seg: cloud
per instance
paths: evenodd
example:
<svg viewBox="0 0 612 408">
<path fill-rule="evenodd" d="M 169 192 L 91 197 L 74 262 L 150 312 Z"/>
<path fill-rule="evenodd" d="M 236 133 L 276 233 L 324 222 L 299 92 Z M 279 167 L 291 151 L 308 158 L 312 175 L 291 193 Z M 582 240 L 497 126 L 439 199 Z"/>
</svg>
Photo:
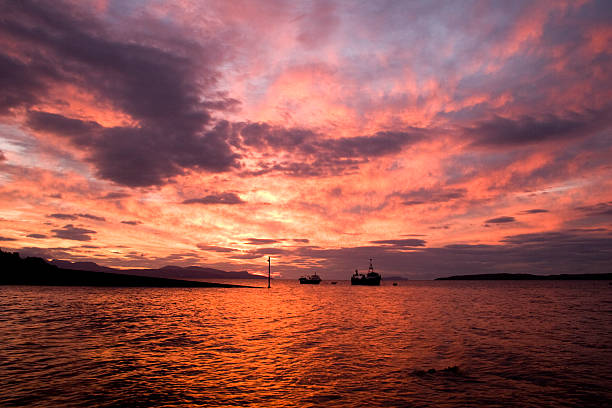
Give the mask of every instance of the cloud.
<svg viewBox="0 0 612 408">
<path fill-rule="evenodd" d="M 602 202 L 594 205 L 582 206 L 576 208 L 576 210 L 583 212 L 590 216 L 612 216 L 612 201 L 608 202 Z"/>
<path fill-rule="evenodd" d="M 278 243 L 282 242 L 282 240 L 272 239 L 250 238 L 249 238 L 246 243 L 248 244 L 255 245 L 264 245 L 269 244 Z"/>
<path fill-rule="evenodd" d="M 458 199 L 464 197 L 467 191 L 462 188 L 444 188 L 440 186 L 428 188 L 423 187 L 419 189 L 405 192 L 399 192 L 393 193 L 388 197 L 398 197 L 403 200 L 402 204 L 407 206 L 434 203 L 446 202 Z"/>
<path fill-rule="evenodd" d="M 509 216 L 502 216 L 500 217 L 494 218 L 486 220 L 485 223 L 490 223 L 494 224 L 507 223 L 514 222 L 517 220 L 513 217 Z"/>
<path fill-rule="evenodd" d="M 525 210 L 521 212 L 524 214 L 533 214 L 544 213 L 548 213 L 549 211 L 545 209 L 531 209 L 529 210 Z"/>
<path fill-rule="evenodd" d="M 216 194 L 212 194 L 201 198 L 194 198 L 185 200 L 181 203 L 186 204 L 227 204 L 231 205 L 236 204 L 243 204 L 245 203 L 237 194 L 233 193 L 220 193 Z"/>
<path fill-rule="evenodd" d="M 142 224 L 142 222 L 137 220 L 125 220 L 120 222 L 123 224 L 131 225 L 133 226 Z"/>
<path fill-rule="evenodd" d="M 77 214 L 78 217 L 90 219 L 95 221 L 99 221 L 103 222 L 107 220 L 103 217 L 97 216 L 90 214 Z"/>
<path fill-rule="evenodd" d="M 78 218 L 77 216 L 72 214 L 55 213 L 53 214 L 48 215 L 49 218 L 54 218 L 66 220 L 75 220 Z"/>
<path fill-rule="evenodd" d="M 5 111 L 20 107 L 29 107 L 42 99 L 50 88 L 69 84 L 95 96 L 131 118 L 134 124 L 110 127 L 95 122 L 38 110 L 28 112 L 28 124 L 34 131 L 54 134 L 86 152 L 88 161 L 94 165 L 100 177 L 131 187 L 159 185 L 189 169 L 217 172 L 226 171 L 237 166 L 237 158 L 226 141 L 228 136 L 226 124 L 212 122 L 208 109 L 222 109 L 235 104 L 229 97 L 222 103 L 202 96 L 211 93 L 218 74 L 216 68 L 220 60 L 222 46 L 212 41 L 204 45 L 190 41 L 188 36 L 176 35 L 178 28 L 171 27 L 169 22 L 151 21 L 150 33 L 161 33 L 144 41 L 126 31 L 120 36 L 108 36 L 108 28 L 91 14 L 71 3 L 51 4 L 24 1 L 13 7 L 2 7 L 3 20 L 0 24 L 0 33 L 13 44 L 10 55 L 0 53 L 0 72 L 5 86 L 0 87 L 0 110 Z"/>
<path fill-rule="evenodd" d="M 231 255 L 228 256 L 228 258 L 232 259 L 247 260 L 259 258 L 263 256 L 263 255 L 257 252 L 247 252 L 245 253 L 235 253 Z"/>
<path fill-rule="evenodd" d="M 236 250 L 232 248 L 216 246 L 204 244 L 197 244 L 197 247 L 202 250 L 206 251 L 210 251 L 224 253 L 235 252 Z"/>
<path fill-rule="evenodd" d="M 370 257 L 374 258 L 374 266 L 383 276 L 400 275 L 415 279 L 429 279 L 450 275 L 505 272 L 514 273 L 549 274 L 570 273 L 600 273 L 609 272 L 609 266 L 612 259 L 612 237 L 608 231 L 599 232 L 595 231 L 557 231 L 546 233 L 523 234 L 504 237 L 498 245 L 483 245 L 457 244 L 439 247 L 416 248 L 412 251 L 406 251 L 401 247 L 387 245 L 348 247 L 335 249 L 315 248 L 298 248 L 285 254 L 308 264 L 306 270 L 319 272 L 324 278 L 332 279 L 347 278 L 356 267 L 365 268 Z"/>
<path fill-rule="evenodd" d="M 15 241 L 17 240 L 13 238 L 0 236 L 0 241 Z"/>
<path fill-rule="evenodd" d="M 244 252 L 236 253 L 231 254 L 233 255 L 228 255 L 228 258 L 233 259 L 243 259 L 241 260 L 255 259 L 273 255 L 292 256 L 292 251 L 288 249 L 275 247 L 264 247 L 262 248 L 258 248 Z"/>
<path fill-rule="evenodd" d="M 180 132 L 180 129 L 169 130 L 162 128 L 103 127 L 97 123 L 70 118 L 46 112 L 34 111 L 28 113 L 28 126 L 36 131 L 52 133 L 59 137 L 68 138 L 72 144 L 89 152 L 87 160 L 95 166 L 100 177 L 114 181 L 119 184 L 134 187 L 162 184 L 172 177 L 184 173 L 186 168 L 206 170 L 212 172 L 222 172 L 238 166 L 237 155 L 231 152 L 226 141 L 228 124 L 224 123 L 218 124 L 210 130 L 201 133 L 194 131 L 190 133 Z"/>
<path fill-rule="evenodd" d="M 59 213 L 55 213 L 47 216 L 47 217 L 65 220 L 75 220 L 79 218 L 83 218 L 90 219 L 96 221 L 105 221 L 107 220 L 103 217 L 97 216 L 90 214 L 71 214 Z"/>
<path fill-rule="evenodd" d="M 60 229 L 54 229 L 50 231 L 54 233 L 55 238 L 56 237 L 70 240 L 85 241 L 89 241 L 93 238 L 89 235 L 97 233 L 92 230 L 81 228 L 75 227 L 71 224 L 68 224 Z"/>
<path fill-rule="evenodd" d="M 47 236 L 42 234 L 32 233 L 34 234 L 28 234 L 27 237 L 32 238 L 40 239 L 44 239 L 48 237 Z"/>
<path fill-rule="evenodd" d="M 38 102 L 39 98 L 46 93 L 46 88 L 43 82 L 58 75 L 52 67 L 46 67 L 40 64 L 26 64 L 17 59 L 5 54 L 0 53 L 0 115 L 7 114 L 16 108 L 24 107 L 28 107 Z"/>
<path fill-rule="evenodd" d="M 324 44 L 334 32 L 340 22 L 340 18 L 335 14 L 335 6 L 332 2 L 320 1 L 321 0 L 311 3 L 311 9 L 301 16 L 299 23 L 299 33 L 296 38 L 301 44 L 307 48 L 314 48 Z"/>
<path fill-rule="evenodd" d="M 496 116 L 491 119 L 478 122 L 470 128 L 464 131 L 473 139 L 473 146 L 496 147 L 520 146 L 550 141 L 558 141 L 575 138 L 582 138 L 603 127 L 610 125 L 609 108 L 596 112 L 592 111 L 581 113 L 569 113 L 565 116 L 560 116 L 549 114 L 538 117 L 525 116 L 517 118 L 507 118 Z"/>
<path fill-rule="evenodd" d="M 383 240 L 371 241 L 371 243 L 375 244 L 388 245 L 397 248 L 403 248 L 424 247 L 427 241 L 419 239 L 393 239 L 391 240 Z"/>
<path fill-rule="evenodd" d="M 100 199 L 109 199 L 107 200 L 121 199 L 125 198 L 130 197 L 130 194 L 122 192 L 110 192 L 100 197 Z"/>
<path fill-rule="evenodd" d="M 266 161 L 260 161 L 256 169 L 246 170 L 242 174 L 251 175 L 259 175 L 272 172 L 277 172 L 296 177 L 316 177 L 340 174 L 349 170 L 354 170 L 371 159 L 400 152 L 403 148 L 424 140 L 426 133 L 425 129 L 411 128 L 406 131 L 381 131 L 371 135 L 330 138 L 309 129 L 299 128 L 286 128 L 270 125 L 266 123 L 235 124 L 238 130 L 233 144 L 244 149 L 247 148 L 254 151 L 274 153 L 273 158 Z M 289 160 L 281 160 L 275 159 L 281 151 L 293 155 Z"/>
</svg>

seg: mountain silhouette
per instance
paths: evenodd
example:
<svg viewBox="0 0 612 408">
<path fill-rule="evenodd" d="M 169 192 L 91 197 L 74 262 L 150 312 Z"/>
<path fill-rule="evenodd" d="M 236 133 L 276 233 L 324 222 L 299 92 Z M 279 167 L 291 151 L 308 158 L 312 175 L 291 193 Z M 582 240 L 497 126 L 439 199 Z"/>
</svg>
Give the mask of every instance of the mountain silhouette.
<svg viewBox="0 0 612 408">
<path fill-rule="evenodd" d="M 147 276 L 138 276 L 132 274 L 108 272 L 113 268 L 107 268 L 91 263 L 82 263 L 85 267 L 96 268 L 103 268 L 104 270 L 93 271 L 63 268 L 49 263 L 41 258 L 33 257 L 21 258 L 17 252 L 5 252 L 0 249 L 0 285 L 37 285 L 60 286 L 92 286 L 115 287 L 239 287 L 249 287 L 249 286 L 219 283 L 203 282 Z M 74 267 L 74 263 L 69 264 Z"/>
<path fill-rule="evenodd" d="M 49 263 L 64 269 L 78 270 L 95 272 L 116 273 L 140 276 L 181 279 L 267 279 L 267 277 L 252 274 L 246 271 L 231 271 L 229 272 L 217 269 L 194 266 L 185 267 L 175 266 L 171 265 L 156 269 L 130 269 L 122 270 L 101 266 L 93 262 L 73 262 L 62 260 L 54 260 Z"/>
</svg>

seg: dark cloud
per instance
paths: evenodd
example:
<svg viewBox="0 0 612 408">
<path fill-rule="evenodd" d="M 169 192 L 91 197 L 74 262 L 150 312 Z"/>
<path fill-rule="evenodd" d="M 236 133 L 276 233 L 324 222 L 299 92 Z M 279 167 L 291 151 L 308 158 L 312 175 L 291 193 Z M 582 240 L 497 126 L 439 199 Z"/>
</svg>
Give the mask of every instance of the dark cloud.
<svg viewBox="0 0 612 408">
<path fill-rule="evenodd" d="M 255 259 L 268 256 L 275 255 L 279 255 L 288 256 L 292 255 L 292 251 L 283 248 L 271 247 L 265 247 L 263 248 L 259 248 L 240 253 L 235 253 L 231 255 L 228 255 L 228 258 L 235 259 Z"/>
<path fill-rule="evenodd" d="M 34 63 L 26 64 L 6 54 L 0 53 L 0 115 L 6 114 L 15 108 L 25 107 L 29 107 L 38 101 L 40 97 L 46 93 L 45 81 L 56 76 L 55 70 L 50 66 L 38 63 Z"/>
<path fill-rule="evenodd" d="M 59 213 L 55 213 L 47 216 L 47 217 L 52 218 L 67 220 L 75 220 L 78 218 L 84 218 L 93 220 L 98 221 L 105 221 L 107 220 L 103 217 L 96 216 L 91 214 L 71 214 Z"/>
<path fill-rule="evenodd" d="M 509 216 L 500 216 L 502 217 L 498 217 L 486 220 L 485 223 L 490 223 L 494 224 L 507 223 L 514 222 L 517 220 L 513 217 Z"/>
<path fill-rule="evenodd" d="M 103 217 L 97 216 L 90 214 L 77 214 L 78 217 L 90 219 L 95 221 L 99 221 L 103 222 L 107 220 Z"/>
<path fill-rule="evenodd" d="M 290 253 L 290 251 L 282 248 L 270 247 L 266 247 L 268 248 L 259 248 L 251 252 L 260 256 L 279 255 L 285 255 Z"/>
<path fill-rule="evenodd" d="M 6 237 L 0 236 L 0 241 L 14 241 L 17 239 Z"/>
<path fill-rule="evenodd" d="M 67 220 L 76 220 L 78 217 L 76 215 L 70 214 L 59 213 L 56 213 L 48 215 L 49 218 L 53 218 Z"/>
<path fill-rule="evenodd" d="M 522 213 L 527 214 L 547 213 L 550 211 L 543 209 L 531 209 L 529 210 L 522 211 Z"/>
<path fill-rule="evenodd" d="M 32 238 L 40 239 L 44 239 L 48 237 L 47 236 L 42 234 L 32 233 L 34 234 L 28 234 L 27 237 Z"/>
<path fill-rule="evenodd" d="M 52 133 L 67 140 L 87 153 L 87 158 L 96 168 L 100 177 L 128 186 L 146 186 L 160 184 L 188 169 L 216 172 L 225 171 L 237 166 L 237 158 L 226 141 L 229 135 L 227 123 L 213 124 L 208 109 L 223 109 L 236 104 L 231 98 L 202 100 L 202 96 L 210 92 L 217 79 L 216 65 L 221 54 L 221 47 L 211 42 L 204 46 L 188 40 L 187 35 L 151 35 L 144 41 L 125 32 L 118 36 L 90 14 L 72 3 L 21 2 L 0 6 L 0 32 L 13 46 L 9 54 L 0 53 L 0 76 L 5 86 L 0 86 L 0 110 L 4 111 L 23 106 L 28 107 L 38 101 L 52 85 L 69 83 L 111 104 L 136 122 L 134 126 L 104 127 L 97 123 L 44 112 L 29 112 L 28 125 L 36 131 Z M 173 29 L 168 22 L 150 21 L 158 29 L 149 31 L 167 34 Z"/>
<path fill-rule="evenodd" d="M 249 238 L 246 243 L 248 244 L 255 245 L 264 245 L 269 244 L 278 243 L 282 242 L 282 240 L 272 239 L 250 238 Z"/>
<path fill-rule="evenodd" d="M 232 248 L 216 246 L 204 244 L 197 244 L 197 247 L 202 250 L 207 251 L 219 252 L 222 253 L 235 252 L 236 250 Z"/>
<path fill-rule="evenodd" d="M 2 150 L 0 150 L 0 162 L 3 161 L 7 160 L 6 159 L 6 158 Z"/>
<path fill-rule="evenodd" d="M 55 237 L 72 240 L 83 241 L 89 241 L 93 238 L 89 235 L 97 233 L 92 230 L 81 228 L 75 227 L 71 224 L 68 224 L 60 229 L 54 229 L 50 231 L 53 232 Z"/>
<path fill-rule="evenodd" d="M 234 193 L 220 193 L 216 194 L 212 194 L 201 198 L 196 198 L 184 200 L 182 204 L 244 204 L 245 202 L 239 196 Z"/>
<path fill-rule="evenodd" d="M 125 220 L 120 222 L 123 224 L 131 225 L 133 226 L 142 224 L 142 222 L 137 220 Z"/>
<path fill-rule="evenodd" d="M 465 196 L 466 190 L 462 188 L 446 188 L 438 186 L 437 187 L 427 188 L 419 188 L 421 189 L 405 192 L 399 192 L 389 195 L 389 197 L 398 197 L 403 200 L 401 204 L 408 205 L 406 206 L 434 203 L 446 202 L 461 198 Z"/>
<path fill-rule="evenodd" d="M 258 175 L 271 172 L 278 172 L 297 177 L 322 176 L 341 173 L 357 169 L 359 165 L 368 161 L 369 159 L 400 152 L 404 147 L 414 144 L 424 139 L 426 133 L 424 129 L 411 128 L 407 131 L 387 132 L 378 132 L 372 135 L 335 138 L 330 138 L 308 129 L 275 127 L 265 123 L 235 124 L 236 131 L 233 143 L 235 146 L 268 153 L 273 160 L 265 161 L 258 164 L 258 169 L 246 171 L 246 175 Z M 279 151 L 292 153 L 295 157 L 287 161 L 280 161 L 276 159 Z"/>
<path fill-rule="evenodd" d="M 293 239 L 291 240 L 297 243 L 308 243 L 311 241 L 308 239 Z"/>
<path fill-rule="evenodd" d="M 545 232 L 543 233 L 535 233 L 521 234 L 512 236 L 508 236 L 503 239 L 502 242 L 513 244 L 531 244 L 545 242 L 554 242 L 558 243 L 563 242 L 574 239 L 576 235 L 570 233 L 558 232 Z"/>
<path fill-rule="evenodd" d="M 603 127 L 610 124 L 609 109 L 596 112 L 569 113 L 564 117 L 552 115 L 544 115 L 540 117 L 525 116 L 517 119 L 510 119 L 497 116 L 491 119 L 476 123 L 473 127 L 466 129 L 466 134 L 474 139 L 473 146 L 491 147 L 518 146 L 549 141 L 556 141 L 575 138 L 582 138 Z"/>
<path fill-rule="evenodd" d="M 232 259 L 236 259 L 247 260 L 254 259 L 262 257 L 263 256 L 259 253 L 253 252 L 248 252 L 244 253 L 235 253 L 231 255 L 228 255 L 228 258 Z"/>
<path fill-rule="evenodd" d="M 370 257 L 374 258 L 374 266 L 383 276 L 400 275 L 415 279 L 432 279 L 438 277 L 463 274 L 492 273 L 508 272 L 513 273 L 549 274 L 570 273 L 600 273 L 609 272 L 612 259 L 612 237 L 607 231 L 601 232 L 592 231 L 582 232 L 559 231 L 546 233 L 517 235 L 505 237 L 499 245 L 484 245 L 457 244 L 440 247 L 416 248 L 412 251 L 406 251 L 401 247 L 390 245 L 369 246 L 328 249 L 309 247 L 299 247 L 287 252 L 282 256 L 303 260 L 306 265 L 301 271 L 297 272 L 288 267 L 285 274 L 298 276 L 306 271 L 316 271 L 328 279 L 347 279 L 355 268 L 366 269 Z"/>
<path fill-rule="evenodd" d="M 446 224 L 445 225 L 437 226 L 430 226 L 429 229 L 435 230 L 442 229 L 446 230 L 450 228 L 450 225 Z"/>
<path fill-rule="evenodd" d="M 121 199 L 125 198 L 130 197 L 130 194 L 121 192 L 110 192 L 100 197 L 100 199 L 109 199 L 107 200 L 116 199 Z"/>
<path fill-rule="evenodd" d="M 580 211 L 590 216 L 612 216 L 612 201 L 610 202 L 604 202 L 593 205 L 577 207 L 576 210 Z"/>
<path fill-rule="evenodd" d="M 395 239 L 391 240 L 384 240 L 370 241 L 374 244 L 387 245 L 398 248 L 424 247 L 426 243 L 426 240 L 416 239 Z"/>
<path fill-rule="evenodd" d="M 240 168 L 239 156 L 234 150 L 254 150 L 271 153 L 261 163 L 243 171 L 244 176 L 276 172 L 298 177 L 325 176 L 353 171 L 371 158 L 396 153 L 424 138 L 423 129 L 378 132 L 372 135 L 339 138 L 321 135 L 309 129 L 275 127 L 264 123 L 233 123 L 213 120 L 209 112 L 213 110 L 234 110 L 239 101 L 214 90 L 223 53 L 220 42 L 210 41 L 203 45 L 190 41 L 185 28 L 181 34 L 176 27 L 168 40 L 162 35 L 150 35 L 146 42 L 127 31 L 118 35 L 90 14 L 73 3 L 48 4 L 23 1 L 16 7 L 4 7 L 0 32 L 16 46 L 11 51 L 20 58 L 5 64 L 14 83 L 29 84 L 32 88 L 31 96 L 13 101 L 11 89 L 5 90 L 8 109 L 21 106 L 30 107 L 54 85 L 68 83 L 94 94 L 100 100 L 109 103 L 134 121 L 135 125 L 106 127 L 98 123 L 40 110 L 29 111 L 26 124 L 35 131 L 49 133 L 66 140 L 83 151 L 99 177 L 130 187 L 158 185 L 191 170 L 214 172 L 222 172 Z M 169 33 L 169 22 L 148 21 L 152 32 Z M 292 159 L 280 159 L 282 151 L 296 154 Z M 28 86 L 16 87 L 27 94 Z"/>
<path fill-rule="evenodd" d="M 207 101 L 202 102 L 202 106 L 206 108 L 211 110 L 232 111 L 237 109 L 241 102 L 233 98 L 225 97 L 220 99 Z"/>
<path fill-rule="evenodd" d="M 52 133 L 67 138 L 76 146 L 89 152 L 88 161 L 95 165 L 99 176 L 130 187 L 161 184 L 171 177 L 184 173 L 184 168 L 201 169 L 213 172 L 225 171 L 238 165 L 236 160 L 238 156 L 231 152 L 226 142 L 226 123 L 217 124 L 214 128 L 201 134 L 190 134 L 180 133 L 177 129 L 170 131 L 159 127 L 154 129 L 121 127 L 105 128 L 94 122 L 86 122 L 46 112 L 29 112 L 27 124 L 34 130 Z"/>
</svg>

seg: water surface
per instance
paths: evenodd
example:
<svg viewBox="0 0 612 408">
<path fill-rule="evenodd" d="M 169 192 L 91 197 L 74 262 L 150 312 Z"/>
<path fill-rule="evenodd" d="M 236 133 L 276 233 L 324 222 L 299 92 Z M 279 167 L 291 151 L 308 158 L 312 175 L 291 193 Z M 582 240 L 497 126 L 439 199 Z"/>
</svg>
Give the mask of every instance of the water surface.
<svg viewBox="0 0 612 408">
<path fill-rule="evenodd" d="M 0 406 L 260 406 L 264 407 L 305 406 L 535 406 L 612 406 L 612 286 L 605 282 L 586 281 L 568 282 L 469 281 L 457 282 L 399 282 L 399 286 L 353 287 L 346 282 L 314 286 L 275 280 L 272 289 L 31 287 L 0 287 Z"/>
</svg>

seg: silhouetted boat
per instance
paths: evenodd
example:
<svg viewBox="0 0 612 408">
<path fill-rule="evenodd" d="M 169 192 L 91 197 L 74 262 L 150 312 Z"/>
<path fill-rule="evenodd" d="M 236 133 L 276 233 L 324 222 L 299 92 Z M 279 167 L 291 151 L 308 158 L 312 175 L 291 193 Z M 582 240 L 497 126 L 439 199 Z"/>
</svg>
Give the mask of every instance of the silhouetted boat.
<svg viewBox="0 0 612 408">
<path fill-rule="evenodd" d="M 299 278 L 300 285 L 301 284 L 319 284 L 321 281 L 321 279 L 316 273 L 312 275 L 306 275 Z"/>
<path fill-rule="evenodd" d="M 375 272 L 372 263 L 372 258 L 370 258 L 370 263 L 367 275 L 359 274 L 357 269 L 355 270 L 355 274 L 351 276 L 351 285 L 379 286 L 381 281 L 381 275 Z"/>
</svg>

